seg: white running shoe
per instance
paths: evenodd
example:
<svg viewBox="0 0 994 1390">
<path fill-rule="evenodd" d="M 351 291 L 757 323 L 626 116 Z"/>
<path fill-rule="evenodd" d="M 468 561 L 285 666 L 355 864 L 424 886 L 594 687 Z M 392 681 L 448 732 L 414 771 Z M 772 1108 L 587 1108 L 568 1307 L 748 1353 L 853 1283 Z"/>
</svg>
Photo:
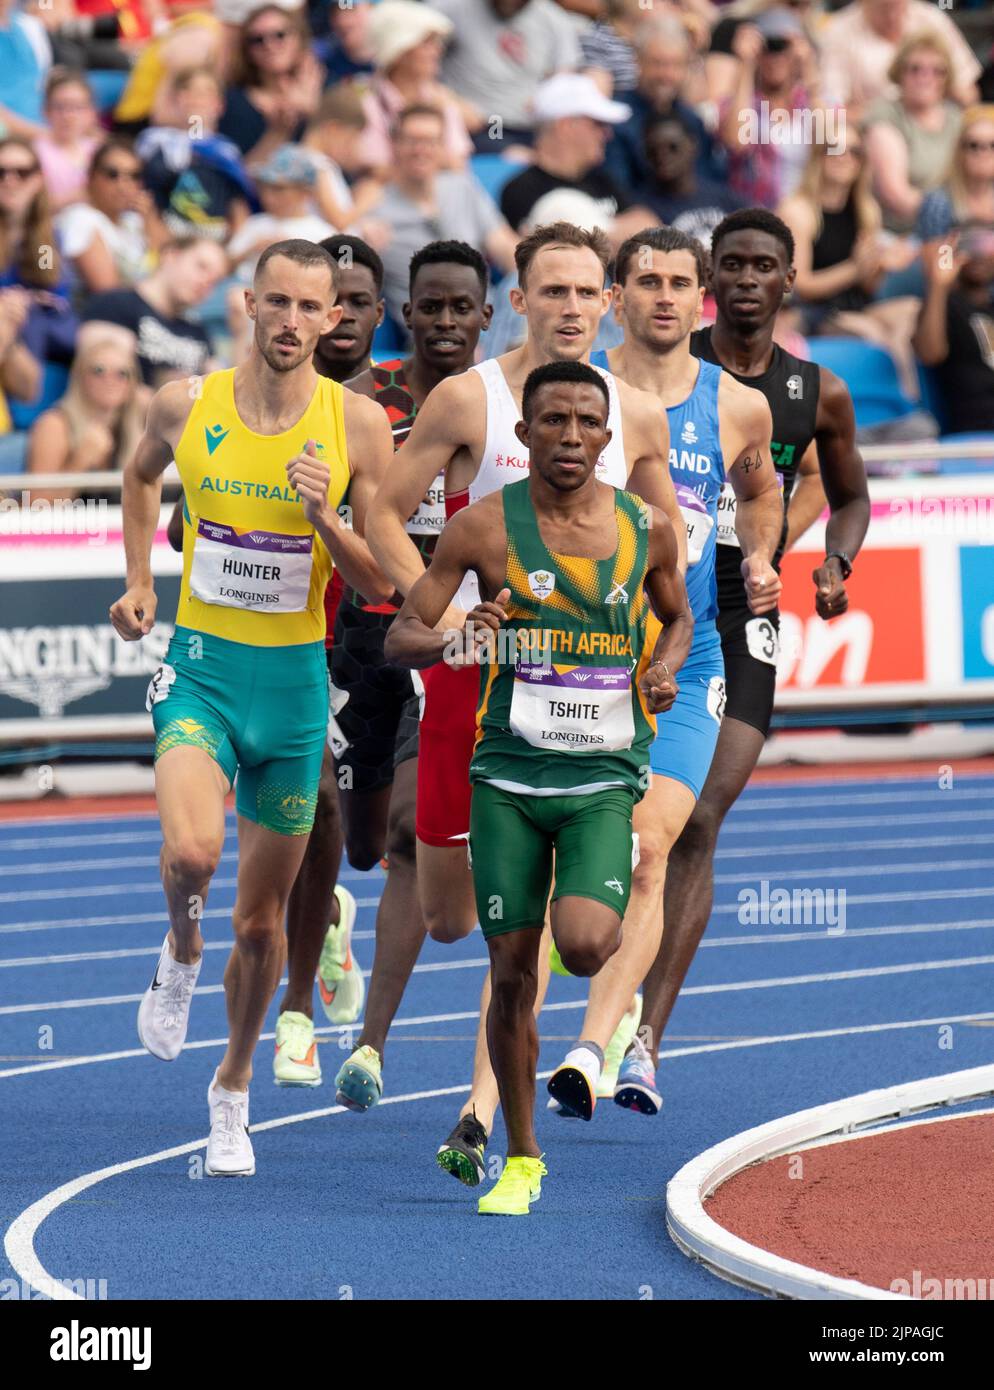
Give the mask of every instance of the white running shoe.
<svg viewBox="0 0 994 1390">
<path fill-rule="evenodd" d="M 205 1172 L 211 1176 L 252 1176 L 255 1171 L 254 1154 L 248 1131 L 249 1115 L 249 1092 L 230 1092 L 218 1085 L 216 1070 L 208 1091 L 208 1101 L 210 1112 L 210 1134 L 208 1139 Z"/>
<path fill-rule="evenodd" d="M 365 996 L 365 984 L 363 976 L 351 952 L 351 936 L 357 913 L 357 905 L 351 893 L 340 885 L 334 888 L 340 911 L 339 923 L 328 927 L 318 966 L 317 981 L 322 1006 L 329 1021 L 334 1024 L 348 1024 L 356 1021 L 362 1012 Z"/>
<path fill-rule="evenodd" d="M 191 965 L 178 963 L 171 955 L 168 932 L 151 983 L 141 1001 L 138 1013 L 137 1028 L 140 1041 L 150 1054 L 162 1060 L 174 1060 L 182 1050 L 186 1038 L 191 1002 L 203 958 Z"/>
<path fill-rule="evenodd" d="M 304 1014 L 293 1011 L 284 1011 L 277 1017 L 274 1062 L 274 1080 L 277 1085 L 288 1086 L 316 1086 L 321 1084 L 322 1076 L 313 1021 Z"/>
</svg>

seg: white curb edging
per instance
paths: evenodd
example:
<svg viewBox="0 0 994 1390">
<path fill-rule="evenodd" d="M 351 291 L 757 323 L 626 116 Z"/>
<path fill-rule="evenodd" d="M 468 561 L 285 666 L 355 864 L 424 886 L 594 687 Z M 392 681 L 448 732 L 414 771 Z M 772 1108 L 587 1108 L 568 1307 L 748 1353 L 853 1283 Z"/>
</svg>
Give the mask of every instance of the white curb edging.
<svg viewBox="0 0 994 1390">
<path fill-rule="evenodd" d="M 799 1299 L 842 1299 L 907 1300 L 908 1296 L 825 1273 L 785 1259 L 733 1235 L 708 1216 L 702 1203 L 724 1182 L 751 1165 L 790 1152 L 832 1134 L 842 1135 L 873 1122 L 994 1095 L 994 1066 L 988 1065 L 868 1092 L 795 1113 L 742 1132 L 703 1152 L 680 1169 L 667 1185 L 667 1228 L 680 1250 L 721 1277 L 769 1295 Z"/>
</svg>

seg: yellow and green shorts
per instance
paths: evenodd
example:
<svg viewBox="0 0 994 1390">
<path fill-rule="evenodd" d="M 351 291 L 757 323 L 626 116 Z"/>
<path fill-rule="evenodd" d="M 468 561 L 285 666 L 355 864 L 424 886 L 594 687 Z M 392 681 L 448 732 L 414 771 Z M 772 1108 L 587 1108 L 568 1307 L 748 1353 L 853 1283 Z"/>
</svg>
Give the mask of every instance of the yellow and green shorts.
<svg viewBox="0 0 994 1390">
<path fill-rule="evenodd" d="M 632 828 L 633 792 L 625 787 L 609 787 L 590 794 L 546 796 L 508 790 L 484 781 L 473 782 L 469 842 L 478 917 L 485 938 L 542 925 L 551 888 L 553 900 L 572 895 L 604 903 L 623 917 L 629 899 L 635 854 Z"/>
<path fill-rule="evenodd" d="M 308 834 L 313 824 L 329 714 L 327 666 L 322 642 L 276 647 L 252 646 L 177 626 L 163 662 L 149 684 L 146 706 L 153 716 L 156 761 L 176 745 L 200 747 L 219 764 L 229 783 L 235 785 L 237 814 L 285 836 Z"/>
</svg>

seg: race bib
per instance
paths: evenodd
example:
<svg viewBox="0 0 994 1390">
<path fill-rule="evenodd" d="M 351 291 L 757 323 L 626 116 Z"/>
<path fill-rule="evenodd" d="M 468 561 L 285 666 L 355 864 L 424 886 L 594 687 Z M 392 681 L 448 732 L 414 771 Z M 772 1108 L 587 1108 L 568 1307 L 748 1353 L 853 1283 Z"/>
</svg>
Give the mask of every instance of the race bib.
<svg viewBox="0 0 994 1390">
<path fill-rule="evenodd" d="M 176 678 L 175 668 L 167 663 L 163 663 L 152 676 L 147 689 L 146 702 L 146 711 L 152 713 L 154 705 L 168 698 L 170 688 Z"/>
<path fill-rule="evenodd" d="M 707 711 L 716 721 L 720 725 L 724 716 L 726 701 L 726 691 L 725 682 L 722 677 L 715 676 L 709 680 L 707 696 Z"/>
<path fill-rule="evenodd" d="M 292 613 L 306 610 L 309 595 L 313 557 L 313 535 L 290 535 L 254 530 L 242 532 L 230 526 L 200 518 L 197 526 L 190 580 L 191 593 L 203 602 L 220 606 L 273 613 Z"/>
<path fill-rule="evenodd" d="M 780 649 L 778 632 L 771 620 L 765 617 L 754 617 L 745 624 L 745 634 L 749 653 L 754 659 L 774 666 L 778 664 Z"/>
<path fill-rule="evenodd" d="M 701 560 L 709 536 L 714 526 L 714 522 L 704 502 L 693 489 L 682 484 L 677 484 L 675 488 L 678 504 L 687 529 L 687 558 L 688 568 Z"/>
<path fill-rule="evenodd" d="M 416 510 L 406 523 L 406 530 L 409 535 L 419 537 L 440 535 L 446 521 L 444 486 L 444 472 L 440 472 Z"/>
<path fill-rule="evenodd" d="M 621 751 L 630 748 L 635 735 L 630 674 L 625 668 L 607 668 L 552 666 L 519 661 L 514 678 L 510 716 L 510 730 L 534 747 L 556 752 L 588 752 Z"/>
<path fill-rule="evenodd" d="M 717 506 L 717 533 L 716 540 L 718 544 L 725 545 L 738 546 L 738 540 L 735 528 L 736 510 L 736 496 L 732 485 L 726 481 L 722 487 Z"/>
</svg>

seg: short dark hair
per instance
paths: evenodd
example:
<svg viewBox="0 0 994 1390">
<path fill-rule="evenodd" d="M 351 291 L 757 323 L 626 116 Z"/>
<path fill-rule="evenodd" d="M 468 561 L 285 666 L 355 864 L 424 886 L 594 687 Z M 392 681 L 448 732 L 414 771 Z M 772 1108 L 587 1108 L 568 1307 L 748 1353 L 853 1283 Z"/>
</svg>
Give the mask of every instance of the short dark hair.
<svg viewBox="0 0 994 1390">
<path fill-rule="evenodd" d="M 302 239 L 289 239 L 276 242 L 266 248 L 259 257 L 253 279 L 257 281 L 270 260 L 278 256 L 286 258 L 297 264 L 306 266 L 325 265 L 329 271 L 333 288 L 337 289 L 337 269 L 335 261 L 324 247 L 316 243 Z"/>
<path fill-rule="evenodd" d="M 599 228 L 585 229 L 565 221 L 559 221 L 537 227 L 518 242 L 514 253 L 519 285 L 523 289 L 525 285 L 527 271 L 538 252 L 546 246 L 559 245 L 591 250 L 597 256 L 606 274 L 611 259 L 610 244 L 604 233 Z"/>
<path fill-rule="evenodd" d="M 602 375 L 592 367 L 582 362 L 552 362 L 541 365 L 529 374 L 524 385 L 522 399 L 522 417 L 525 422 L 529 421 L 535 396 L 542 387 L 550 383 L 586 384 L 595 386 L 602 393 L 606 411 L 610 411 L 610 398 L 607 385 Z"/>
<path fill-rule="evenodd" d="M 650 132 L 659 127 L 674 125 L 678 126 L 691 141 L 699 142 L 699 134 L 686 115 L 674 106 L 668 113 L 655 113 L 648 118 L 643 129 L 643 144 L 647 139 Z"/>
<path fill-rule="evenodd" d="M 696 238 L 673 227 L 657 228 L 648 228 L 626 240 L 619 248 L 615 263 L 615 280 L 623 284 L 628 274 L 633 260 L 637 259 L 643 247 L 664 253 L 686 250 L 694 258 L 699 285 L 707 284 L 709 268 L 707 253 Z"/>
<path fill-rule="evenodd" d="M 718 244 L 727 236 L 740 231 L 753 230 L 768 234 L 780 242 L 785 252 L 788 268 L 793 264 L 795 252 L 795 244 L 792 232 L 783 220 L 767 209 L 759 207 L 750 207 L 733 212 L 724 218 L 713 230 L 711 244 L 712 259 L 716 261 Z"/>
<path fill-rule="evenodd" d="M 439 107 L 426 103 L 413 103 L 403 108 L 397 115 L 392 125 L 390 133 L 392 138 L 396 138 L 408 120 L 417 117 L 430 116 L 436 119 L 444 131 L 445 123 L 445 114 Z"/>
<path fill-rule="evenodd" d="M 375 250 L 362 239 L 357 236 L 346 234 L 339 234 L 324 239 L 318 244 L 327 251 L 334 261 L 337 269 L 347 269 L 352 264 L 364 265 L 373 276 L 377 295 L 381 294 L 384 278 L 384 268 L 382 260 Z"/>
<path fill-rule="evenodd" d="M 488 272 L 486 262 L 479 251 L 465 242 L 449 240 L 438 240 L 429 243 L 413 254 L 409 268 L 409 292 L 412 296 L 415 279 L 421 268 L 426 265 L 447 264 L 457 264 L 462 265 L 474 271 L 480 284 L 481 294 L 485 299 L 488 283 Z"/>
</svg>

